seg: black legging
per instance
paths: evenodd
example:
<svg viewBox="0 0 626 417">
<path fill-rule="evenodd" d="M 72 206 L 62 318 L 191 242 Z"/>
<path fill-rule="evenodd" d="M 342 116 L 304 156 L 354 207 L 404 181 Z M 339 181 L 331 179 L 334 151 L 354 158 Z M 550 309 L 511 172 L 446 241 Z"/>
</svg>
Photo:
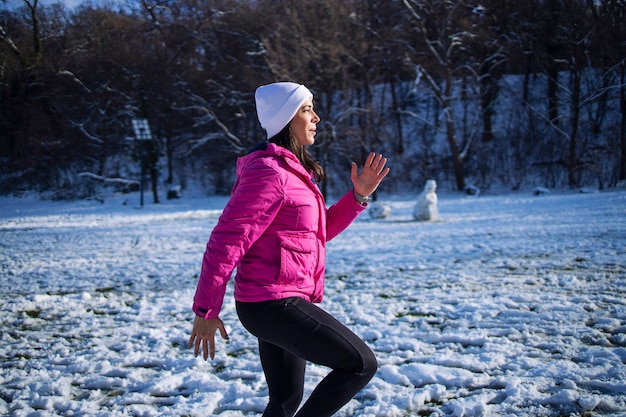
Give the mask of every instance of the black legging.
<svg viewBox="0 0 626 417">
<path fill-rule="evenodd" d="M 304 378 L 306 361 L 330 367 L 332 371 L 319 383 L 301 409 L 297 412 L 296 417 L 316 417 L 331 416 L 350 400 L 362 388 L 366 385 L 376 372 L 377 362 L 371 349 L 356 335 L 333 317 L 312 303 L 297 297 L 285 298 L 287 299 L 250 303 L 237 302 L 236 307 L 241 322 L 247 330 L 259 339 L 259 349 L 261 361 L 269 389 L 269 402 L 262 417 L 293 417 L 303 397 Z"/>
</svg>

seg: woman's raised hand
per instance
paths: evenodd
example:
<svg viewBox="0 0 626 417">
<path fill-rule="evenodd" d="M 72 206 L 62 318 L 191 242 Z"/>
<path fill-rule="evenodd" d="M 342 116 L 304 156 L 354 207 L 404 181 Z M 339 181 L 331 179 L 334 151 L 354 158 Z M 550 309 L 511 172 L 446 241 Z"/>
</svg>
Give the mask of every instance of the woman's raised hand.
<svg viewBox="0 0 626 417">
<path fill-rule="evenodd" d="M 385 166 L 388 160 L 382 154 L 378 154 L 371 152 L 366 159 L 364 167 L 358 173 L 358 165 L 354 162 L 352 163 L 351 172 L 351 178 L 355 192 L 362 196 L 366 197 L 372 194 L 376 190 L 380 183 L 389 172 L 390 168 Z"/>
</svg>

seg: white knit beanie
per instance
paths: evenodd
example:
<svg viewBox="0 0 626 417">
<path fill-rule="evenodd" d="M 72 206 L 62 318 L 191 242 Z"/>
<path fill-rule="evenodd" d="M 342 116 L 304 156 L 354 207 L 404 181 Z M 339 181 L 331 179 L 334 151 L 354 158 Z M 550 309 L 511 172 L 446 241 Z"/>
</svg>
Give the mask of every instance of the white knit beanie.
<svg viewBox="0 0 626 417">
<path fill-rule="evenodd" d="M 255 97 L 257 113 L 260 124 L 267 131 L 267 139 L 271 138 L 280 132 L 291 120 L 302 105 L 308 98 L 312 98 L 312 93 L 303 85 L 290 82 L 279 82 L 258 87 L 255 93 Z"/>
</svg>

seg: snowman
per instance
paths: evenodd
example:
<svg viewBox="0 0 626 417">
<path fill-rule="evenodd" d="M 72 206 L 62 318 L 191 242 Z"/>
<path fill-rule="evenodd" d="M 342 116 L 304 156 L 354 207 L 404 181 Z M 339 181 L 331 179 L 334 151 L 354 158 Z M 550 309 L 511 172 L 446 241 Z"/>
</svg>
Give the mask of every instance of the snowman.
<svg viewBox="0 0 626 417">
<path fill-rule="evenodd" d="M 416 220 L 429 221 L 434 221 L 438 219 L 438 206 L 437 208 L 438 199 L 436 193 L 436 184 L 435 180 L 430 179 L 427 180 L 423 190 L 419 196 L 413 212 L 413 216 Z"/>
</svg>

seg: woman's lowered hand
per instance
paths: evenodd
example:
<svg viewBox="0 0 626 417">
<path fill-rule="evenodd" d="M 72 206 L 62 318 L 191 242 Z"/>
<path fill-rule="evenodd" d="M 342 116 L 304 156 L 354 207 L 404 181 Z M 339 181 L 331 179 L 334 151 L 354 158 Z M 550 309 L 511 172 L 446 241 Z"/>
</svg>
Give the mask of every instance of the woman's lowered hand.
<svg viewBox="0 0 626 417">
<path fill-rule="evenodd" d="M 215 334 L 218 329 L 223 340 L 228 340 L 229 338 L 223 323 L 221 319 L 217 318 L 210 319 L 206 319 L 202 317 L 196 316 L 194 320 L 192 332 L 188 345 L 189 348 L 194 347 L 194 355 L 198 356 L 201 348 L 202 350 L 204 360 L 208 360 L 209 354 L 211 359 L 213 359 L 215 355 Z"/>
</svg>

